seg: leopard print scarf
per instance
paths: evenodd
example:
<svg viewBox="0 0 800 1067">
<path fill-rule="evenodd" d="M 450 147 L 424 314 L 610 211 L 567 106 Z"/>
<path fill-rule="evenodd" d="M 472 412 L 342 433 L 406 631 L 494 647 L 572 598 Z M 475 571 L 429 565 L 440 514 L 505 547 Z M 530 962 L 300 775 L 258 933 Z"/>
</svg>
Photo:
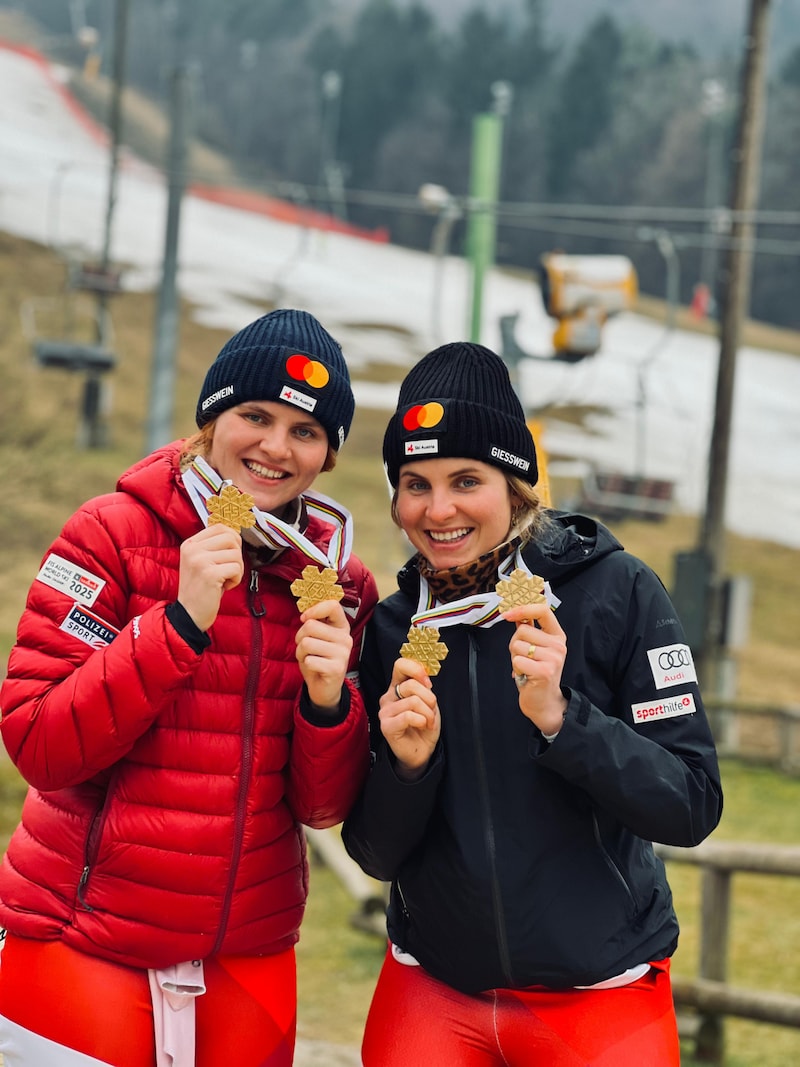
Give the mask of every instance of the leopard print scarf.
<svg viewBox="0 0 800 1067">
<path fill-rule="evenodd" d="M 515 537 L 484 554 L 477 559 L 465 564 L 439 570 L 433 570 L 426 559 L 420 553 L 416 556 L 415 561 L 418 571 L 426 580 L 432 593 L 439 602 L 451 603 L 464 597 L 483 593 L 493 590 L 497 581 L 498 569 L 502 562 L 514 553 L 521 542 L 521 537 Z"/>
</svg>

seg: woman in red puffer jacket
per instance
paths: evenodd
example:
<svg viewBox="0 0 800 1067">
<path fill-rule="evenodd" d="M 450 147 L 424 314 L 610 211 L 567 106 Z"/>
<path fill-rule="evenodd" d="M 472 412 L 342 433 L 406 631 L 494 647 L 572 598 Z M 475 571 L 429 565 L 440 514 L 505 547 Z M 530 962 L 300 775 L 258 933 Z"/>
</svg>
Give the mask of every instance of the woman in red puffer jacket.
<svg viewBox="0 0 800 1067">
<path fill-rule="evenodd" d="M 116 492 L 90 501 L 74 515 L 51 547 L 31 588 L 1 693 L 3 742 L 30 789 L 0 872 L 0 921 L 7 931 L 0 962 L 0 1048 L 7 1067 L 109 1063 L 123 1067 L 222 1062 L 292 1064 L 295 1019 L 294 949 L 307 895 L 308 875 L 303 824 L 322 828 L 343 820 L 368 769 L 367 720 L 355 682 L 362 630 L 378 596 L 373 577 L 351 552 L 350 516 L 333 501 L 309 491 L 318 473 L 331 468 L 350 427 L 354 404 L 341 347 L 309 313 L 282 309 L 264 316 L 228 340 L 207 375 L 197 408 L 198 434 L 152 453 L 120 478 Z"/>
</svg>

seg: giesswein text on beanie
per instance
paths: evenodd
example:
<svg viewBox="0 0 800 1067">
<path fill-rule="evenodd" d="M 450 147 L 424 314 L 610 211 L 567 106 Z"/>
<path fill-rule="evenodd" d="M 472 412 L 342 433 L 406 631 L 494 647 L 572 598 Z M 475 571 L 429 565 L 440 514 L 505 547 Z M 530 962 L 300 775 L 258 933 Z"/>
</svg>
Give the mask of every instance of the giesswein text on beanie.
<svg viewBox="0 0 800 1067">
<path fill-rule="evenodd" d="M 391 485 L 397 487 L 400 466 L 414 459 L 449 457 L 473 458 L 498 467 L 535 485 L 539 479 L 534 442 L 526 423 L 523 409 L 511 383 L 507 368 L 500 357 L 484 346 L 463 342 L 444 345 L 427 354 L 409 372 L 401 386 L 397 410 L 390 420 L 384 437 L 383 456 Z"/>
<path fill-rule="evenodd" d="M 348 370 L 340 345 L 309 312 L 292 309 L 280 309 L 267 314 L 245 327 L 227 341 L 207 373 L 197 405 L 196 422 L 201 427 L 225 410 L 250 400 L 281 401 L 295 406 L 314 416 L 325 429 L 331 447 L 338 451 L 346 439 L 352 420 L 355 404 Z"/>
</svg>

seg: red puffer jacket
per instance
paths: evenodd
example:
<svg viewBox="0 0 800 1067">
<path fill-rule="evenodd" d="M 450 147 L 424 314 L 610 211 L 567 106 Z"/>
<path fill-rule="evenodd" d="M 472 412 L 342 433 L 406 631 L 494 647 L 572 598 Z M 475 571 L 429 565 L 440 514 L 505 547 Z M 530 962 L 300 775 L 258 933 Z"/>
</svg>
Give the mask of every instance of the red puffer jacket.
<svg viewBox="0 0 800 1067">
<path fill-rule="evenodd" d="M 299 612 L 288 585 L 310 561 L 288 549 L 274 563 L 254 571 L 248 564 L 243 582 L 225 594 L 206 649 L 195 653 L 164 612 L 177 595 L 180 543 L 200 529 L 200 521 L 184 489 L 177 466 L 180 442 L 142 460 L 119 480 L 118 492 L 90 501 L 69 520 L 30 591 L 0 697 L 3 739 L 13 761 L 31 786 L 0 871 L 0 922 L 13 934 L 40 939 L 61 939 L 74 948 L 135 967 L 152 968 L 216 954 L 274 954 L 295 944 L 306 898 L 308 873 L 302 823 L 319 828 L 341 822 L 356 797 L 368 767 L 367 720 L 357 688 L 349 679 L 339 722 L 316 724 L 301 711 L 302 680 L 294 654 Z M 374 578 L 353 556 L 339 578 L 345 592 L 342 603 L 352 622 L 355 669 L 363 627 L 378 597 Z M 324 546 L 333 529 L 312 518 L 306 536 Z"/>
</svg>

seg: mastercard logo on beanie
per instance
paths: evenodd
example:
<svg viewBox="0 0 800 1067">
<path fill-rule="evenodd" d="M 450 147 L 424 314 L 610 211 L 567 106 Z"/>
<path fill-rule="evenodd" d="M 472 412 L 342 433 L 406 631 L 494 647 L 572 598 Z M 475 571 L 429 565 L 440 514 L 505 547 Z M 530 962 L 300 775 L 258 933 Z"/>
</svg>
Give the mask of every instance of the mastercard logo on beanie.
<svg viewBox="0 0 800 1067">
<path fill-rule="evenodd" d="M 429 429 L 439 425 L 444 415 L 444 407 L 439 402 L 433 402 L 422 405 L 415 405 L 406 412 L 403 418 L 403 428 L 410 432 L 420 429 Z"/>
<path fill-rule="evenodd" d="M 289 357 L 286 363 L 287 374 L 292 378 L 298 381 L 303 381 L 315 388 L 322 388 L 328 383 L 330 376 L 326 367 L 320 362 L 300 353 L 295 353 Z"/>
</svg>

